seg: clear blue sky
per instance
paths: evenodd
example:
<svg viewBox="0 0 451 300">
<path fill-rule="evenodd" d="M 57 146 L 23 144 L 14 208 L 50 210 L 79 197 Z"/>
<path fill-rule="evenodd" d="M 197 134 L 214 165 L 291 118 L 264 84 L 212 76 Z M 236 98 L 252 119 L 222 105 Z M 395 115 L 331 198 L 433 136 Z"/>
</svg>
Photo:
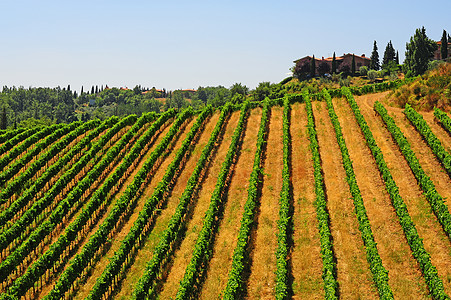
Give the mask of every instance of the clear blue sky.
<svg viewBox="0 0 451 300">
<path fill-rule="evenodd" d="M 451 31 L 451 0 L 424 1 L 410 0 L 348 1 L 196 1 L 103 1 L 99 0 L 85 1 L 41 1 L 1 0 L 0 5 L 2 16 L 0 20 L 1 35 L 0 58 L 0 85 L 62 87 L 69 85 L 78 91 L 82 85 L 87 89 L 94 85 L 124 86 L 133 87 L 138 84 L 147 87 L 174 89 L 221 85 L 229 87 L 236 81 L 253 88 L 263 81 L 278 82 L 286 77 L 295 59 L 313 54 L 317 57 L 350 53 L 370 55 L 374 39 L 378 43 L 380 59 L 390 39 L 403 61 L 405 45 L 418 27 L 425 26 L 427 35 L 432 39 L 439 40 L 443 30 Z"/>
</svg>

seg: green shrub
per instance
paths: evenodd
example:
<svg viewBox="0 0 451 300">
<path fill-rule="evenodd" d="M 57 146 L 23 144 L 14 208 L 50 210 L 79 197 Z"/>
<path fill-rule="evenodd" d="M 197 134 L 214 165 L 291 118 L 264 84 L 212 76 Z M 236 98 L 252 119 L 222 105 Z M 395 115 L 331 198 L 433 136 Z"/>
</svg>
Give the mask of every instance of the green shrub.
<svg viewBox="0 0 451 300">
<path fill-rule="evenodd" d="M 374 81 L 377 78 L 378 72 L 374 70 L 369 70 L 367 74 L 368 78 L 370 81 Z"/>
<path fill-rule="evenodd" d="M 359 70 L 361 76 L 367 76 L 368 72 L 368 68 L 365 66 L 361 66 Z"/>
</svg>

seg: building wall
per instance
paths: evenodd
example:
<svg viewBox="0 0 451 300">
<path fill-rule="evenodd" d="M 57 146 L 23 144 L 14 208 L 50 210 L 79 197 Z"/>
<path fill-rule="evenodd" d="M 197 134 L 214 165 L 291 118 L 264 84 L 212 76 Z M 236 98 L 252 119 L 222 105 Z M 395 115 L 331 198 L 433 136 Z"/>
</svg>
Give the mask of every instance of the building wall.
<svg viewBox="0 0 451 300">
<path fill-rule="evenodd" d="M 359 56 L 354 56 L 355 58 L 355 63 L 357 72 L 361 66 L 365 66 L 369 67 L 371 59 L 370 61 L 370 59 Z M 347 64 L 349 64 L 349 66 L 352 66 L 352 55 L 345 55 L 343 58 L 343 62 Z"/>
<path fill-rule="evenodd" d="M 441 43 L 439 42 L 436 44 L 438 45 L 438 49 L 434 52 L 434 59 L 436 60 L 440 60 L 442 59 L 441 54 Z M 451 43 L 448 43 L 448 57 L 451 56 Z"/>
<path fill-rule="evenodd" d="M 370 59 L 367 58 L 363 56 L 363 57 L 359 56 L 355 56 L 356 70 L 357 72 L 361 66 L 365 66 L 369 67 L 370 63 Z M 327 58 L 325 59 L 324 57 L 320 58 L 319 59 L 315 57 L 316 75 L 319 75 L 318 70 L 318 68 L 321 63 L 325 63 L 328 65 L 330 70 L 332 69 L 332 58 Z M 346 54 L 343 56 L 336 57 L 337 67 L 338 68 L 341 63 L 345 63 L 349 64 L 350 68 L 352 65 L 352 54 Z M 293 62 L 302 64 L 306 63 L 310 64 L 311 59 L 310 55 L 302 58 L 295 61 Z"/>
</svg>

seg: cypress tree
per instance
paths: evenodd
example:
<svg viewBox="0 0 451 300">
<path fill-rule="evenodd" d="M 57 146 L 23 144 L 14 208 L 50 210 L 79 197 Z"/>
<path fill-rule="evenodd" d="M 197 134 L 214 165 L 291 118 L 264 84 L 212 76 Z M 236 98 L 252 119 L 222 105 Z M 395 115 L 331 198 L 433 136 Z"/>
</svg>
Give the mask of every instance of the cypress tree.
<svg viewBox="0 0 451 300">
<path fill-rule="evenodd" d="M 2 110 L 1 118 L 0 123 L 0 129 L 6 129 L 7 127 L 7 117 L 5 105 Z"/>
<path fill-rule="evenodd" d="M 410 42 L 406 44 L 405 60 L 404 62 L 406 69 L 410 71 L 414 75 L 421 75 L 427 70 L 429 61 L 434 58 L 434 53 L 437 48 L 437 43 L 427 37 L 425 28 L 423 27 L 420 29 L 416 29 L 415 35 L 410 38 Z"/>
<path fill-rule="evenodd" d="M 333 55 L 332 66 L 332 74 L 336 73 L 337 66 L 336 65 L 336 56 L 334 51 Z"/>
<path fill-rule="evenodd" d="M 448 41 L 447 34 L 445 30 L 443 30 L 443 34 L 441 40 L 441 59 L 446 59 L 448 56 Z"/>
<path fill-rule="evenodd" d="M 383 67 L 384 67 L 388 66 L 391 62 L 395 62 L 395 51 L 392 44 L 391 40 L 390 40 L 386 47 L 384 54 L 383 61 Z"/>
<path fill-rule="evenodd" d="M 314 78 L 316 74 L 316 67 L 315 60 L 315 56 L 313 55 L 312 59 L 311 57 L 310 72 L 311 78 Z"/>
<path fill-rule="evenodd" d="M 355 76 L 356 68 L 355 60 L 355 56 L 353 53 L 352 58 L 351 71 L 351 75 L 354 76 Z"/>
<path fill-rule="evenodd" d="M 380 68 L 380 65 L 378 51 L 377 45 L 375 40 L 372 53 L 370 58 L 371 60 L 370 65 L 370 69 L 377 70 L 381 69 Z"/>
<path fill-rule="evenodd" d="M 399 55 L 398 51 L 396 51 L 396 55 L 395 60 L 396 64 L 399 65 Z"/>
<path fill-rule="evenodd" d="M 98 87 L 96 84 L 95 90 L 95 94 L 98 94 L 99 90 L 98 91 Z"/>
<path fill-rule="evenodd" d="M 82 85 L 80 95 L 83 94 L 83 87 Z"/>
<path fill-rule="evenodd" d="M 91 90 L 91 94 L 94 94 L 94 86 L 92 86 Z"/>
</svg>

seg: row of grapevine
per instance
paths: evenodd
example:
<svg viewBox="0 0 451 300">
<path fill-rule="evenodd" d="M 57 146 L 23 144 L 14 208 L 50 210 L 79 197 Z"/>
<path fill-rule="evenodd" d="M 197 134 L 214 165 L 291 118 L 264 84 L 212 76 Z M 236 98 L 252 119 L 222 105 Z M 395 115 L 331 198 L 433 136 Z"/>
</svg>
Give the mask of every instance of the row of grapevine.
<svg viewBox="0 0 451 300">
<path fill-rule="evenodd" d="M 334 127 L 338 144 L 342 155 L 343 165 L 346 175 L 346 180 L 349 186 L 353 200 L 356 214 L 363 241 L 366 249 L 367 260 L 369 264 L 372 275 L 380 296 L 383 299 L 393 299 L 393 294 L 388 283 L 388 272 L 384 267 L 375 242 L 370 222 L 367 215 L 364 203 L 355 175 L 351 159 L 343 136 L 342 129 L 337 116 L 330 96 L 326 90 L 323 91 L 328 108 L 330 118 Z M 342 94 L 349 98 L 352 97 L 349 90 L 344 88 Z M 351 104 L 352 109 L 355 111 L 356 107 Z"/>
<path fill-rule="evenodd" d="M 362 95 L 372 93 L 376 93 L 395 89 L 403 85 L 411 82 L 417 78 L 415 77 L 413 78 L 408 78 L 391 81 L 386 81 L 379 83 L 367 84 L 362 86 L 356 87 L 349 87 L 350 91 L 354 94 L 358 95 Z M 283 97 L 277 98 L 272 98 L 269 100 L 270 106 L 278 105 L 282 106 L 285 98 L 288 98 L 289 102 L 293 104 L 297 102 L 303 102 L 304 100 L 301 93 L 294 92 L 296 93 L 286 93 Z M 341 97 L 343 96 L 341 88 L 337 88 L 335 89 L 329 89 L 328 91 L 331 97 Z M 316 100 L 320 101 L 324 98 L 321 92 L 318 93 L 309 93 L 309 98 L 312 100 Z M 250 107 L 255 108 L 258 104 L 259 106 L 258 102 L 252 102 Z"/>
<path fill-rule="evenodd" d="M 153 253 L 151 260 L 147 263 L 145 271 L 143 275 L 135 287 L 133 294 L 133 299 L 145 299 L 156 280 L 161 268 L 168 256 L 172 246 L 179 236 L 183 222 L 186 216 L 187 210 L 192 198 L 194 192 L 199 186 L 198 182 L 202 174 L 205 174 L 205 167 L 216 145 L 215 145 L 224 127 L 225 122 L 229 115 L 231 110 L 231 106 L 228 102 L 222 109 L 219 119 L 212 132 L 209 141 L 204 147 L 194 170 L 189 179 L 186 187 L 180 199 L 175 212 L 166 228 L 162 234 L 160 239 Z"/>
<path fill-rule="evenodd" d="M 437 108 L 434 108 L 434 114 L 436 118 L 440 121 L 440 123 L 445 130 L 450 134 L 451 134 L 451 118 L 443 111 Z"/>
<path fill-rule="evenodd" d="M 447 206 L 444 202 L 443 198 L 437 191 L 434 184 L 428 175 L 426 174 L 411 147 L 408 141 L 393 120 L 388 114 L 383 105 L 376 101 L 374 108 L 382 117 L 388 129 L 389 130 L 404 156 L 408 164 L 430 204 L 433 211 L 448 237 L 451 238 L 451 216 Z"/>
<path fill-rule="evenodd" d="M 415 80 L 417 77 L 407 78 L 390 81 L 385 81 L 380 83 L 368 84 L 361 86 L 357 86 L 347 88 L 352 94 L 357 95 L 362 95 L 372 93 L 376 93 L 385 91 L 395 89 L 401 86 L 409 83 Z M 328 90 L 329 94 L 333 97 L 340 97 L 345 96 L 341 88 L 334 89 Z"/>
<path fill-rule="evenodd" d="M 63 124 L 54 130 L 48 133 L 45 138 L 41 138 L 36 140 L 29 149 L 27 149 L 25 142 L 14 148 L 14 149 L 1 159 L 3 164 L 3 158 L 7 158 L 11 154 L 13 150 L 17 150 L 22 149 L 21 156 L 15 159 L 8 162 L 9 166 L 5 169 L 6 165 L 2 167 L 2 171 L 0 174 L 0 185 L 4 185 L 8 179 L 9 179 L 22 169 L 27 166 L 28 163 L 43 150 L 60 138 L 66 134 L 82 124 L 81 122 L 75 122 L 67 124 Z"/>
<path fill-rule="evenodd" d="M 449 299 L 444 290 L 443 282 L 438 276 L 436 267 L 431 262 L 429 253 L 425 250 L 424 245 L 408 212 L 407 207 L 399 193 L 399 189 L 395 182 L 387 165 L 380 149 L 377 145 L 372 135 L 370 130 L 366 130 L 362 129 L 367 143 L 372 153 L 385 184 L 386 188 L 396 212 L 398 218 L 414 257 L 419 264 L 430 292 L 435 299 Z M 383 106 L 377 101 L 374 106 L 375 111 L 381 116 L 395 140 L 397 140 L 402 134 Z M 402 151 L 405 147 L 400 147 Z M 409 156 L 405 155 L 406 159 Z"/>
<path fill-rule="evenodd" d="M 23 276 L 17 279 L 11 287 L 8 292 L 13 295 L 24 295 L 29 288 L 48 270 L 56 263 L 67 247 L 71 245 L 76 240 L 78 236 L 85 233 L 88 222 L 96 218 L 99 209 L 103 205 L 110 190 L 115 186 L 141 150 L 150 137 L 145 141 L 136 145 L 123 159 L 123 163 L 114 170 L 94 193 L 77 217 L 65 230 L 63 234 L 50 247 L 32 266 L 28 268 Z M 154 114 L 143 114 L 135 123 L 129 131 L 123 136 L 119 142 L 109 149 L 102 159 L 80 182 L 85 182 L 84 186 L 88 187 L 99 175 L 99 171 L 105 169 L 132 137 L 150 120 L 154 119 Z M 31 239 L 35 235 L 41 237 L 51 232 L 81 195 L 83 189 L 79 188 L 71 191 L 67 197 L 58 205 L 57 209 L 53 211 L 51 216 L 45 221 L 39 227 L 30 237 Z M 175 114 L 175 111 L 171 110 L 164 114 L 156 121 L 152 125 L 148 131 L 153 131 L 148 135 L 151 136 L 170 118 Z"/>
<path fill-rule="evenodd" d="M 421 135 L 430 147 L 449 175 L 451 177 L 451 154 L 446 151 L 438 138 L 437 138 L 421 115 L 417 112 L 407 103 L 405 108 L 404 113 L 409 120 Z"/>
<path fill-rule="evenodd" d="M 196 280 L 200 274 L 202 274 L 208 264 L 211 253 L 211 248 L 217 228 L 217 218 L 223 204 L 224 188 L 228 180 L 232 165 L 234 163 L 238 148 L 244 132 L 249 109 L 249 102 L 245 101 L 242 105 L 239 121 L 237 126 L 233 134 L 231 143 L 222 166 L 211 198 L 209 207 L 205 214 L 202 228 L 196 241 L 191 259 L 185 271 L 184 277 L 180 284 L 176 299 L 186 299 L 193 296 L 196 286 Z"/>
<path fill-rule="evenodd" d="M 277 236 L 278 244 L 276 251 L 276 262 L 277 266 L 276 271 L 276 280 L 275 293 L 276 299 L 285 299 L 288 297 L 289 289 L 288 283 L 289 275 L 288 257 L 289 253 L 289 246 L 291 237 L 292 219 L 292 196 L 290 164 L 291 141 L 290 130 L 290 119 L 291 107 L 288 98 L 285 98 L 283 105 L 283 156 L 282 179 L 282 188 L 280 194 L 279 203 L 280 207 L 279 209 L 278 232 Z"/>
<path fill-rule="evenodd" d="M 0 142 L 4 142 L 3 143 L 0 147 L 0 155 L 2 155 L 6 153 L 11 149 L 16 146 L 24 140 L 42 129 L 41 127 L 36 127 L 26 130 L 22 129 L 12 130 L 7 132 L 0 136 Z"/>
<path fill-rule="evenodd" d="M 229 272 L 227 284 L 223 295 L 223 299 L 238 299 L 243 287 L 243 277 L 246 264 L 248 260 L 247 257 L 251 233 L 254 223 L 255 214 L 258 206 L 259 196 L 263 174 L 262 161 L 266 147 L 267 134 L 270 111 L 270 107 L 267 98 L 263 103 L 262 115 L 257 140 L 257 149 L 254 156 L 253 168 L 249 179 L 248 196 L 245 204 L 236 246 L 232 258 L 232 266 Z"/>
<path fill-rule="evenodd" d="M 68 144 L 80 134 L 82 134 L 82 131 L 76 130 L 83 126 L 85 130 L 93 129 L 93 125 L 90 121 L 87 126 L 81 122 L 73 122 L 63 126 L 35 144 L 33 145 L 33 149 L 29 151 L 19 159 L 9 166 L 9 168 L 0 173 L 0 185 L 4 184 L 20 171 L 24 168 L 32 175 L 38 171 L 52 157 L 56 155 Z M 26 165 L 29 162 L 50 145 L 51 153 L 47 151 L 43 153 L 37 160 L 39 161 L 37 164 L 33 163 L 29 166 Z M 38 159 L 47 155 L 43 161 Z M 60 141 L 57 140 L 64 136 Z"/>
<path fill-rule="evenodd" d="M 208 117 L 212 114 L 213 110 L 211 106 L 207 106 L 198 117 L 195 123 L 191 128 L 180 147 L 177 151 L 173 160 L 167 168 L 163 177 L 155 188 L 151 197 L 147 199 L 135 222 L 130 230 L 122 241 L 120 246 L 96 282 L 89 294 L 88 299 L 99 299 L 106 293 L 109 288 L 114 289 L 114 285 L 117 279 L 124 267 L 128 262 L 130 257 L 147 235 L 149 230 L 149 221 L 154 214 L 156 209 L 160 206 L 171 186 L 171 182 L 173 182 L 177 171 L 181 169 L 181 162 L 190 154 L 193 149 L 191 146 L 196 136 L 200 134 L 200 130 Z M 174 133 L 179 130 L 179 126 L 175 126 L 171 129 Z M 127 195 L 122 199 L 126 202 Z M 54 299 L 52 296 L 47 299 Z"/>
<path fill-rule="evenodd" d="M 26 131 L 28 131 L 28 133 L 14 142 L 9 143 L 11 147 L 15 145 L 22 140 L 40 129 L 39 127 L 33 127 L 35 128 L 27 129 L 23 128 L 19 128 L 12 130 L 2 130 L 0 133 L 0 143 L 6 143 L 10 140 L 14 138 L 18 135 Z M 6 152 L 1 147 L 0 150 L 1 148 L 0 155 Z M 9 150 L 8 148 L 6 151 Z"/>
<path fill-rule="evenodd" d="M 108 194 L 123 176 L 126 171 L 139 155 L 144 146 L 166 121 L 175 115 L 175 110 L 169 110 L 158 118 L 141 138 L 126 155 L 119 166 L 116 167 L 113 172 L 109 174 L 101 186 L 97 188 L 74 221 L 67 226 L 63 234 L 61 234 L 56 242 L 52 244 L 48 250 L 28 269 L 24 275 L 14 282 L 13 286 L 9 289 L 9 293 L 16 295 L 24 295 L 29 288 L 48 270 L 54 266 L 65 252 L 67 247 L 73 247 L 79 237 L 86 233 L 86 231 L 97 219 L 99 212 L 106 203 L 108 198 Z M 96 178 L 90 178 L 90 175 L 99 174 L 95 169 L 103 170 L 118 154 L 124 147 L 148 121 L 154 118 L 154 114 L 143 114 L 117 144 L 116 144 L 104 155 L 102 159 L 94 168 L 82 181 L 88 179 L 86 189 Z M 57 223 L 58 217 L 60 222 L 62 217 L 69 210 L 74 201 L 80 195 L 73 195 L 71 192 L 62 203 L 65 203 L 64 207 L 57 206 L 65 211 L 57 215 L 52 218 L 53 214 L 40 226 L 45 226 L 46 223 L 51 223 L 46 227 L 50 227 Z"/>
<path fill-rule="evenodd" d="M 61 275 L 56 283 L 54 288 L 47 297 L 50 298 L 58 298 L 58 295 L 62 296 L 82 273 L 87 266 L 93 262 L 94 255 L 101 249 L 106 240 L 110 237 L 110 233 L 115 227 L 126 210 L 131 204 L 132 200 L 148 174 L 153 167 L 157 160 L 164 152 L 174 137 L 178 128 L 191 116 L 191 111 L 187 111 L 179 115 L 179 116 L 172 126 L 171 129 L 153 151 L 137 174 L 135 176 L 131 184 L 128 185 L 125 192 L 116 201 L 109 214 L 77 255 L 70 261 L 69 265 Z M 169 115 L 162 118 L 160 122 L 155 122 L 143 135 L 135 144 L 131 150 L 124 159 L 125 170 L 136 158 L 141 151 L 160 127 L 162 123 Z"/>
<path fill-rule="evenodd" d="M 322 277 L 324 282 L 325 298 L 328 299 L 338 299 L 338 284 L 336 276 L 336 268 L 335 257 L 333 249 L 332 236 L 329 225 L 330 223 L 329 213 L 327 207 L 327 203 L 324 184 L 324 180 L 322 171 L 320 154 L 311 101 L 308 93 L 304 90 L 303 97 L 305 102 L 308 119 L 308 131 L 313 162 L 316 199 L 315 203 L 319 229 L 321 250 L 321 255 L 323 263 L 322 272 Z"/>
<path fill-rule="evenodd" d="M 78 127 L 83 123 L 80 122 L 72 122 L 74 123 L 67 124 L 54 131 L 46 137 L 33 145 L 33 149 L 26 152 L 27 153 L 17 160 L 6 170 L 0 173 L 0 178 L 5 180 L 9 178 L 14 174 L 24 167 L 26 163 L 33 159 L 38 153 L 43 151 L 46 147 L 54 142 L 64 135 Z M 21 222 L 14 223 L 14 229 L 3 232 L 0 238 L 2 245 L 1 251 L 3 250 L 4 242 L 7 241 L 11 242 L 16 239 L 17 235 L 23 231 L 26 225 L 22 221 L 27 217 L 23 217 Z M 34 221 L 35 217 L 31 217 L 26 221 L 28 224 Z M 7 200 L 3 199 L 5 201 Z"/>
<path fill-rule="evenodd" d="M 48 179 L 56 175 L 75 154 L 80 152 L 86 147 L 91 145 L 91 140 L 100 134 L 99 133 L 117 123 L 118 119 L 116 116 L 106 120 L 95 130 L 94 130 L 84 138 L 58 161 L 47 169 L 45 173 L 40 177 L 13 202 L 0 216 L 1 224 L 8 222 L 2 229 L 2 234 L 0 237 L 0 247 L 3 251 L 13 240 L 14 236 L 13 231 L 21 232 L 23 237 L 27 225 L 33 223 L 36 219 L 41 211 L 45 209 L 51 202 L 55 200 L 56 195 L 72 180 L 74 180 L 76 174 L 83 169 L 90 159 L 107 143 L 110 138 L 129 123 L 131 119 L 125 120 L 108 131 L 105 136 L 96 144 L 92 146 L 93 150 L 89 151 L 78 160 L 76 164 L 59 178 L 51 187 L 49 191 L 42 195 L 38 201 L 32 203 L 27 216 L 20 216 L 19 220 L 14 222 L 8 221 L 11 217 L 18 218 L 14 214 L 25 207 L 34 199 L 44 186 L 48 185 Z M 17 229 L 10 229 L 10 232 L 5 230 L 12 226 Z"/>
<path fill-rule="evenodd" d="M 46 220 L 36 228 L 26 240 L 0 264 L 0 280 L 3 281 L 27 255 L 37 247 L 55 227 L 61 223 L 64 217 L 72 207 L 76 201 L 78 201 L 86 189 L 98 178 L 100 174 L 116 156 L 134 134 L 129 130 L 114 147 L 110 148 L 106 155 L 102 157 L 102 159 L 83 179 L 78 182 L 76 187 L 61 201 Z M 33 206 L 10 228 L 0 236 L 0 242 L 1 250 L 5 249 L 10 243 L 19 238 L 23 229 L 28 225 L 34 222 L 36 218 L 46 206 L 53 201 L 56 196 L 75 176 L 89 161 L 110 139 L 115 134 L 126 124 L 130 125 L 136 121 L 136 116 L 132 115 L 123 119 L 111 129 L 92 147 L 88 153 L 84 156 L 69 170 L 65 172 L 62 176 L 43 197 L 34 202 Z M 136 126 L 136 131 L 140 128 Z"/>
<path fill-rule="evenodd" d="M 99 125 L 100 121 L 93 120 L 80 126 L 53 145 L 35 161 L 23 172 L 12 181 L 8 183 L 7 187 L 0 192 L 0 199 L 7 199 L 20 190 L 25 186 L 28 180 L 32 178 L 34 174 L 38 172 L 52 158 L 58 155 L 64 147 L 65 147 L 73 140 L 87 131 L 96 128 L 103 128 Z M 69 156 L 65 155 L 61 157 L 67 159 L 65 160 L 58 161 L 53 164 L 52 172 L 48 172 L 44 171 L 42 178 L 39 178 L 40 182 L 47 182 L 63 168 L 68 163 L 68 159 L 71 159 L 77 153 L 71 150 L 76 149 L 80 152 L 81 148 L 75 145 L 68 151 L 72 154 Z M 14 216 L 17 218 L 18 211 L 24 207 L 27 203 L 22 202 L 18 203 L 14 202 L 7 209 L 1 212 L 0 217 L 0 227 L 4 225 L 7 220 Z M 42 186 L 37 189 L 42 189 Z"/>
<path fill-rule="evenodd" d="M 35 133 L 24 140 L 22 143 L 18 144 L 10 150 L 6 152 L 4 156 L 0 158 L 0 169 L 5 171 L 5 167 L 21 154 L 28 153 L 34 150 L 32 148 L 31 151 L 27 151 L 28 148 L 38 142 L 42 142 L 41 140 L 50 135 L 59 129 L 63 128 L 67 126 L 67 124 L 56 124 L 51 126 L 45 127 Z M 77 122 L 75 123 L 79 125 L 81 123 Z M 48 140 L 52 143 L 53 141 Z"/>
</svg>

